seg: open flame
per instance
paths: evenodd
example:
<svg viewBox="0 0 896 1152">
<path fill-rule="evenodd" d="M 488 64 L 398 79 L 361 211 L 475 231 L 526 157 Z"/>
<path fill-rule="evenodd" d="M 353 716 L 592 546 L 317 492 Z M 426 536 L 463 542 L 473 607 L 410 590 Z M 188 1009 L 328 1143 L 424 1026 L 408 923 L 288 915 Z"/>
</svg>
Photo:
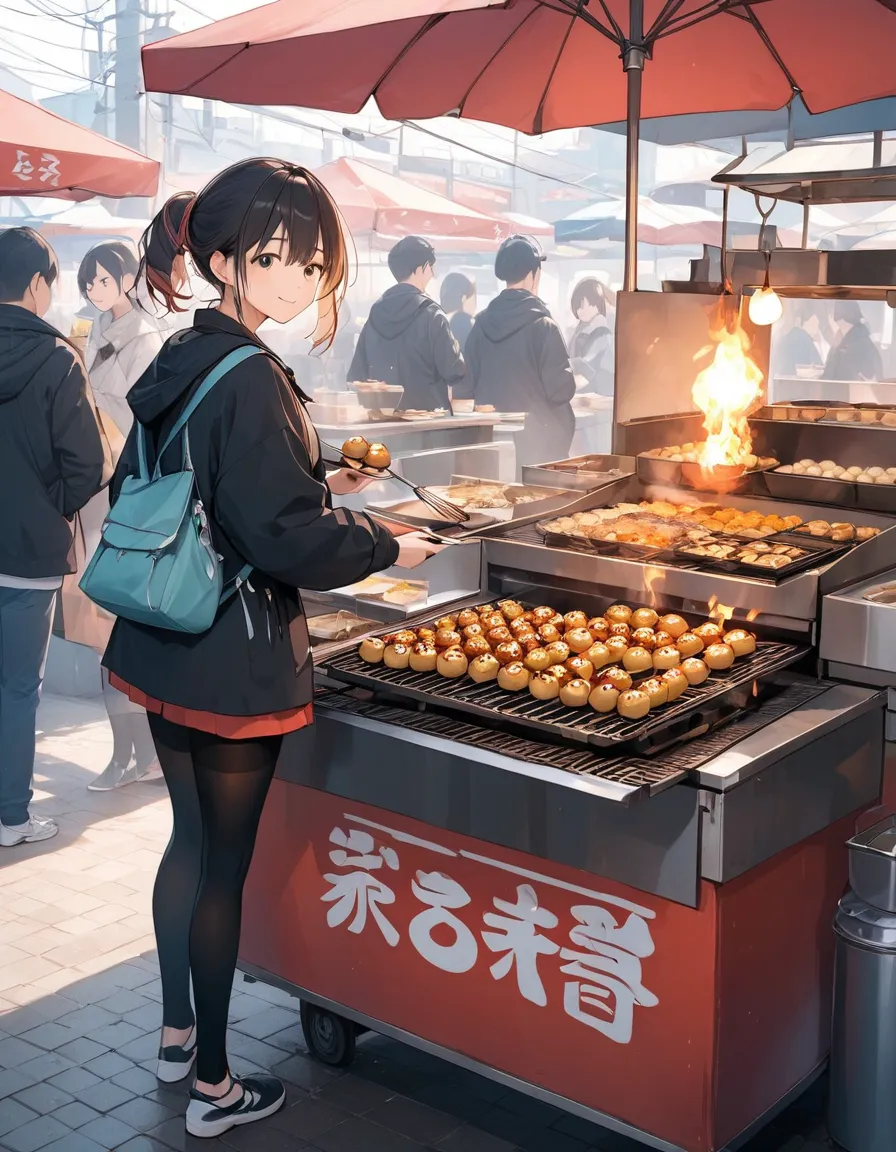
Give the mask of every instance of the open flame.
<svg viewBox="0 0 896 1152">
<path fill-rule="evenodd" d="M 711 343 L 695 356 L 696 361 L 712 351 L 712 361 L 697 376 L 691 389 L 695 405 L 704 415 L 704 428 L 708 436 L 700 451 L 700 465 L 705 472 L 721 466 L 743 466 L 753 450 L 748 417 L 757 407 L 762 397 L 763 373 L 749 355 L 750 339 L 742 327 L 737 312 L 721 297 L 719 308 L 710 330 Z"/>
<path fill-rule="evenodd" d="M 656 608 L 658 602 L 657 583 L 661 581 L 664 574 L 664 570 L 660 568 L 650 566 L 646 566 L 644 572 L 644 582 L 645 592 L 644 603 L 646 607 Z"/>
<path fill-rule="evenodd" d="M 711 620 L 715 620 L 721 624 L 725 624 L 732 619 L 734 612 L 734 608 L 721 604 L 716 596 L 712 596 L 708 602 L 708 615 Z"/>
</svg>

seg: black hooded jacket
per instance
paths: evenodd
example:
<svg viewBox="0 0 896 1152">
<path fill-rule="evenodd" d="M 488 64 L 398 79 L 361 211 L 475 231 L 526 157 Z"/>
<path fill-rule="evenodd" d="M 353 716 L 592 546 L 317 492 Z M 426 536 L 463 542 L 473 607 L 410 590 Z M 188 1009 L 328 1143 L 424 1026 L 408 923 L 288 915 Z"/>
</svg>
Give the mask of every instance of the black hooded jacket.
<svg viewBox="0 0 896 1152">
<path fill-rule="evenodd" d="M 289 369 L 272 354 L 252 357 L 226 374 L 203 401 L 189 421 L 189 443 L 199 492 L 210 522 L 213 544 L 222 556 L 224 581 L 231 581 L 246 562 L 256 568 L 246 585 L 222 604 L 212 628 L 200 635 L 180 634 L 119 619 L 103 659 L 106 666 L 126 682 L 159 701 L 220 715 L 253 716 L 302 707 L 313 699 L 313 674 L 307 629 L 297 588 L 333 589 L 393 565 L 399 553 L 394 538 L 365 515 L 331 507 L 322 463 L 312 464 L 318 445 L 308 442 L 314 431 L 299 409 L 303 401 Z M 127 397 L 135 416 L 149 431 L 151 468 L 157 447 L 206 373 L 230 351 L 257 341 L 245 328 L 213 309 L 195 313 L 194 326 L 172 336 Z M 137 472 L 135 423 L 113 481 L 113 500 L 125 476 Z M 163 457 L 164 473 L 180 468 L 182 448 L 178 442 Z"/>
<path fill-rule="evenodd" d="M 453 386 L 465 376 L 464 360 L 446 315 L 436 302 L 411 284 L 401 283 L 389 289 L 371 308 L 370 315 L 361 332 L 348 375 L 350 381 L 376 380 L 404 387 L 401 409 L 418 409 L 430 411 L 439 408 L 450 409 L 449 386 Z"/>
<path fill-rule="evenodd" d="M 570 402 L 576 391 L 575 382 L 563 336 L 544 303 L 530 292 L 520 289 L 505 289 L 478 316 L 466 343 L 467 377 L 454 393 L 457 398 L 475 398 L 476 404 L 491 404 L 499 411 L 525 411 L 527 415 L 524 432 L 517 442 L 517 464 L 530 464 L 565 459 L 568 455 L 575 429 L 575 420 Z"/>
<path fill-rule="evenodd" d="M 60 577 L 75 570 L 72 555 L 72 517 L 101 489 L 104 460 L 103 444 L 83 364 L 73 349 L 52 326 L 20 306 L 0 303 L 0 479 L 5 497 L 0 503 L 0 574 L 29 579 Z"/>
</svg>

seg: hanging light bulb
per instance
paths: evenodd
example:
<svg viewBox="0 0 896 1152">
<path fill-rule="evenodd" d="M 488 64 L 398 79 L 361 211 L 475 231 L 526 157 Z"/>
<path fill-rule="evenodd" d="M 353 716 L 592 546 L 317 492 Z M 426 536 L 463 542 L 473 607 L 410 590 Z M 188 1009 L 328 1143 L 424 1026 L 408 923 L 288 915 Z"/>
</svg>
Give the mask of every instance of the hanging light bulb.
<svg viewBox="0 0 896 1152">
<path fill-rule="evenodd" d="M 783 314 L 783 305 L 781 299 L 770 285 L 769 275 L 770 253 L 767 249 L 765 255 L 766 267 L 764 281 L 762 288 L 751 295 L 748 308 L 748 313 L 751 321 L 758 326 L 769 326 L 780 320 Z"/>
</svg>

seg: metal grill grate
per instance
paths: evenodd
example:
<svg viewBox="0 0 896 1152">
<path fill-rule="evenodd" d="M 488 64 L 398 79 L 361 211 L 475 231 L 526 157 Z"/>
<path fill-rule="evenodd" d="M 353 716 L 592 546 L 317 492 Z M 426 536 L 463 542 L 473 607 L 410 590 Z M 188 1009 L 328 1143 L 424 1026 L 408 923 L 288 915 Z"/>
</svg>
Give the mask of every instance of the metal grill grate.
<svg viewBox="0 0 896 1152">
<path fill-rule="evenodd" d="M 423 703 L 464 712 L 536 733 L 543 739 L 610 747 L 643 741 L 676 724 L 696 728 L 707 710 L 715 712 L 725 704 L 746 705 L 755 679 L 769 676 L 797 661 L 806 653 L 803 647 L 779 643 L 760 643 L 754 655 L 741 659 L 728 671 L 713 673 L 704 684 L 688 689 L 678 700 L 641 720 L 628 720 L 616 714 L 600 715 L 588 708 L 576 711 L 556 701 L 538 701 L 526 693 L 510 694 L 493 682 L 479 685 L 467 678 L 448 680 L 435 673 L 420 673 L 364 663 L 354 648 L 323 661 L 333 678 L 381 692 L 385 690 Z"/>
</svg>

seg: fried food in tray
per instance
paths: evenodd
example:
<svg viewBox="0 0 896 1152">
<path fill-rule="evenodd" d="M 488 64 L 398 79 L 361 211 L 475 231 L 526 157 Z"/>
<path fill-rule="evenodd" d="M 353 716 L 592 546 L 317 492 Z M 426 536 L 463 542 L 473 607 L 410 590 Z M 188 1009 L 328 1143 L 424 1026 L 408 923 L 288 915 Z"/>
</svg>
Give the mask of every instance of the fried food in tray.
<svg viewBox="0 0 896 1152">
<path fill-rule="evenodd" d="M 760 539 L 782 532 L 798 532 L 838 542 L 851 541 L 862 542 L 879 534 L 882 529 L 845 522 L 830 522 L 819 520 L 805 522 L 796 514 L 783 515 L 731 508 L 718 505 L 677 505 L 664 501 L 644 502 L 641 506 L 645 512 L 698 524 L 711 533 L 722 532 L 743 537 Z"/>
<path fill-rule="evenodd" d="M 545 499 L 551 494 L 545 489 L 493 484 L 462 483 L 443 487 L 431 487 L 430 491 L 446 499 L 456 506 L 468 510 L 506 510 L 518 504 L 526 504 Z"/>
<path fill-rule="evenodd" d="M 741 627 L 727 631 L 710 621 L 697 625 L 676 614 L 659 615 L 652 608 L 610 605 L 602 616 L 590 617 L 579 610 L 562 614 L 545 605 L 529 610 L 514 600 L 463 609 L 431 623 L 361 640 L 357 653 L 366 664 L 455 680 L 465 676 L 476 684 L 496 685 L 510 695 L 527 691 L 536 700 L 558 700 L 569 709 L 591 708 L 598 713 L 616 712 L 623 717 L 636 720 L 678 698 L 691 686 L 703 683 L 713 671 L 723 671 L 756 651 L 756 636 Z M 475 635 L 476 655 L 462 647 L 462 635 L 478 624 L 483 630 Z M 516 640 L 507 642 L 496 638 L 512 627 Z M 554 629 L 563 639 L 549 643 L 545 628 Z"/>
<path fill-rule="evenodd" d="M 647 459 L 666 460 L 677 463 L 700 463 L 702 456 L 703 443 L 689 442 L 682 445 L 676 445 L 652 449 L 639 454 Z M 779 462 L 775 457 L 760 457 L 750 452 L 741 462 L 747 471 L 762 470 L 775 467 Z"/>
</svg>

